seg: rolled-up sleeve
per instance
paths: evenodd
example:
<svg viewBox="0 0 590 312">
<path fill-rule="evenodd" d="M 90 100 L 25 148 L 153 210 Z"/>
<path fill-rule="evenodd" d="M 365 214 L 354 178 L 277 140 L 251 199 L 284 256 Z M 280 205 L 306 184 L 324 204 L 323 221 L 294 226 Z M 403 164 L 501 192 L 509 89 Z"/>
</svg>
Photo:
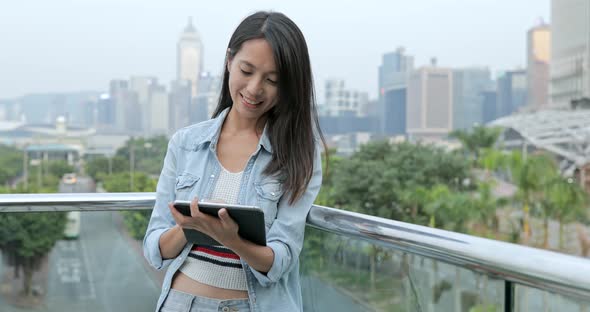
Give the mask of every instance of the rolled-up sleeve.
<svg viewBox="0 0 590 312">
<path fill-rule="evenodd" d="M 144 256 L 150 265 L 159 270 L 166 268 L 172 261 L 172 259 L 163 260 L 162 258 L 159 246 L 159 242 L 161 235 L 174 226 L 175 224 L 168 208 L 168 203 L 173 201 L 175 197 L 174 187 L 176 178 L 176 142 L 178 134 L 175 134 L 170 140 L 168 146 L 163 167 L 157 185 L 155 206 L 154 206 L 143 243 L 143 248 Z"/>
<path fill-rule="evenodd" d="M 316 145 L 313 170 L 313 174 L 305 192 L 293 205 L 288 204 L 288 196 L 283 196 L 279 202 L 277 216 L 267 234 L 267 246 L 273 250 L 274 254 L 274 259 L 270 270 L 265 274 L 261 273 L 250 267 L 253 274 L 262 286 L 266 287 L 278 281 L 290 272 L 298 264 L 298 260 L 303 244 L 307 216 L 319 192 L 322 182 L 321 149 Z"/>
</svg>

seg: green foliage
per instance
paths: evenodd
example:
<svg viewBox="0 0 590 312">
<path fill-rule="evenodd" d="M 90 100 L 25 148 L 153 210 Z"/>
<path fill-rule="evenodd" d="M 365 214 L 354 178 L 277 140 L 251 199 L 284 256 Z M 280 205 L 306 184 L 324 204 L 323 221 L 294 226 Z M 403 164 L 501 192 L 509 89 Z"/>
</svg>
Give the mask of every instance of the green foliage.
<svg viewBox="0 0 590 312">
<path fill-rule="evenodd" d="M 139 240 L 143 238 L 145 234 L 151 213 L 151 211 L 123 211 L 122 213 L 126 227 L 132 237 Z M 106 176 L 105 175 L 103 183 L 104 187 L 107 192 L 127 192 L 131 191 L 130 186 L 130 176 L 129 172 L 124 172 Z M 137 172 L 134 175 L 134 187 L 133 192 L 154 192 L 156 188 L 157 180 L 148 177 L 145 173 Z"/>
<path fill-rule="evenodd" d="M 470 194 L 463 192 L 453 192 L 445 185 L 435 185 L 427 195 L 427 202 L 424 211 L 430 216 L 429 225 L 433 227 L 438 227 L 452 231 L 467 233 L 467 223 L 472 217 L 475 212 L 475 203 Z"/>
<path fill-rule="evenodd" d="M 3 145 L 0 145 L 0 185 L 4 185 L 14 178 L 21 174 L 23 169 L 23 152 L 15 148 Z"/>
<path fill-rule="evenodd" d="M 63 233 L 67 219 L 65 213 L 49 212 L 41 213 L 0 213 L 0 249 L 7 264 L 14 266 L 18 273 L 21 269 L 24 274 L 25 278 L 23 279 L 25 294 L 30 295 L 32 281 L 32 273 L 39 268 L 41 261 L 51 250 L 57 241 L 63 238 Z M 49 190 L 45 189 L 37 189 L 33 187 L 28 190 L 23 190 L 22 185 L 15 189 L 16 193 L 40 193 Z M 1 189 L 0 193 L 8 193 L 10 189 Z"/>
<path fill-rule="evenodd" d="M 167 150 L 168 140 L 165 136 L 157 136 L 149 138 L 140 138 L 129 140 L 125 146 L 116 151 L 116 156 L 128 160 L 130 159 L 131 146 L 132 147 L 135 161 L 135 170 L 139 172 L 143 172 L 149 175 L 159 175 L 162 168 L 164 158 Z M 126 170 L 130 170 L 128 166 Z"/>
<path fill-rule="evenodd" d="M 74 172 L 74 167 L 70 165 L 65 161 L 61 160 L 57 160 L 53 161 L 50 161 L 44 164 L 48 169 L 48 173 L 53 176 L 59 178 L 63 176 L 64 174 Z"/>
<path fill-rule="evenodd" d="M 501 128 L 491 128 L 479 125 L 474 127 L 469 130 L 464 130 L 460 129 L 452 131 L 450 134 L 450 136 L 458 139 L 462 144 L 464 149 L 477 160 L 482 149 L 486 149 L 491 148 L 495 145 L 502 130 Z"/>
<path fill-rule="evenodd" d="M 124 218 L 124 222 L 126 227 L 130 234 L 134 239 L 139 240 L 143 239 L 145 235 L 151 214 L 151 210 L 142 210 L 140 211 L 123 211 L 122 213 Z"/>
<path fill-rule="evenodd" d="M 18 258 L 42 257 L 50 251 L 54 245 L 56 241 L 62 238 L 66 220 L 65 213 L 45 212 L 41 213 L 6 213 L 0 214 L 0 249 L 9 254 L 13 253 Z"/>
<path fill-rule="evenodd" d="M 548 183 L 545 187 L 546 200 L 545 201 L 545 214 L 562 222 L 571 222 L 584 217 L 585 209 L 588 203 L 588 196 L 581 187 L 581 186 L 570 178 L 569 180 L 558 177 Z"/>
<path fill-rule="evenodd" d="M 121 156 L 115 156 L 110 160 L 106 157 L 102 156 L 86 160 L 85 167 L 86 173 L 96 181 L 103 181 L 104 177 L 108 175 L 109 173 L 109 166 L 111 166 L 110 171 L 115 173 L 122 172 L 130 170 L 129 163 L 128 159 L 124 158 Z"/>
<path fill-rule="evenodd" d="M 431 217 L 424 209 L 424 195 L 434 186 L 440 184 L 447 185 L 452 191 L 459 191 L 464 189 L 462 182 L 469 177 L 469 170 L 468 163 L 462 155 L 457 153 L 450 153 L 435 147 L 411 143 L 392 144 L 385 142 L 374 142 L 361 147 L 360 151 L 356 153 L 350 158 L 342 160 L 334 174 L 333 179 L 334 187 L 333 194 L 336 205 L 342 208 L 381 217 L 425 224 Z"/>
</svg>

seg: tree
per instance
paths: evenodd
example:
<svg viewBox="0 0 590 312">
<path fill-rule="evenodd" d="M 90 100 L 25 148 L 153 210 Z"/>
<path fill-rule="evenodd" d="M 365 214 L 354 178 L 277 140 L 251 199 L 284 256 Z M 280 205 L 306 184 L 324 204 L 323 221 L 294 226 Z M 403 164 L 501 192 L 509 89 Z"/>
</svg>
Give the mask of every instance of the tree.
<svg viewBox="0 0 590 312">
<path fill-rule="evenodd" d="M 121 156 L 116 156 L 109 160 L 107 157 L 99 157 L 91 159 L 86 162 L 85 167 L 86 173 L 96 181 L 102 181 L 104 177 L 109 174 L 109 167 L 111 172 L 120 172 L 129 171 L 129 161 Z"/>
<path fill-rule="evenodd" d="M 31 295 L 33 273 L 38 270 L 42 261 L 51 250 L 57 241 L 62 238 L 66 222 L 66 213 L 51 212 L 28 213 L 0 213 L 0 249 L 7 263 L 12 266 L 17 274 L 21 271 L 24 275 L 23 283 L 24 295 L 29 296 Z M 56 187 L 53 189 L 38 189 L 34 187 L 28 189 L 30 193 L 55 192 Z M 21 184 L 15 191 L 18 193 L 26 193 Z"/>
<path fill-rule="evenodd" d="M 555 178 L 557 170 L 554 161 L 546 155 L 542 154 L 535 154 L 524 157 L 520 152 L 516 151 L 512 153 L 509 164 L 511 178 L 513 182 L 519 188 L 514 199 L 522 204 L 524 241 L 528 242 L 531 230 L 529 222 L 531 205 L 535 203 L 540 203 L 544 194 L 543 187 L 551 180 Z"/>
<path fill-rule="evenodd" d="M 8 184 L 9 182 L 22 173 L 23 165 L 23 152 L 15 148 L 3 145 L 0 144 L 0 185 Z"/>
<path fill-rule="evenodd" d="M 508 163 L 508 158 L 502 151 L 495 149 L 491 148 L 481 149 L 481 154 L 477 161 L 476 165 L 477 165 L 484 170 L 486 174 L 486 178 L 489 178 L 492 172 L 497 171 L 495 170 L 506 168 Z"/>
<path fill-rule="evenodd" d="M 479 125 L 474 127 L 470 130 L 457 129 L 451 132 L 450 136 L 458 139 L 462 144 L 464 148 L 469 154 L 473 156 L 474 160 L 478 161 L 480 152 L 482 149 L 491 148 L 495 145 L 501 132 L 501 128 L 491 128 Z"/>
<path fill-rule="evenodd" d="M 158 175 L 162 168 L 165 155 L 167 150 L 168 140 L 165 136 L 156 136 L 149 138 L 136 138 L 128 141 L 126 145 L 117 150 L 116 157 L 120 157 L 127 160 L 131 159 L 131 147 L 133 148 L 133 152 L 135 164 L 134 169 L 139 172 L 143 172 L 149 175 Z M 125 169 L 129 171 L 129 166 Z"/>
<path fill-rule="evenodd" d="M 474 210 L 474 203 L 470 194 L 463 192 L 453 192 L 445 185 L 435 185 L 428 194 L 428 202 L 425 206 L 425 211 L 430 215 L 429 222 L 431 227 L 437 227 L 452 231 L 467 233 L 467 223 L 472 217 Z"/>
<path fill-rule="evenodd" d="M 478 184 L 478 190 L 474 197 L 472 204 L 473 204 L 473 219 L 483 226 L 483 235 L 487 237 L 490 235 L 489 230 L 491 228 L 496 235 L 496 239 L 499 232 L 499 221 L 496 212 L 497 208 L 507 204 L 507 200 L 504 198 L 496 198 L 492 193 L 492 189 L 494 186 L 494 180 L 487 180 Z"/>
<path fill-rule="evenodd" d="M 53 160 L 55 161 L 50 161 L 46 164 L 48 168 L 48 173 L 53 176 L 59 178 L 61 178 L 64 174 L 74 172 L 74 167 L 70 165 L 65 161 L 61 160 Z"/>
<path fill-rule="evenodd" d="M 588 196 L 581 187 L 570 178 L 566 179 L 558 177 L 549 182 L 546 186 L 546 198 L 544 202 L 545 214 L 545 230 L 543 247 L 548 249 L 548 218 L 556 218 L 559 222 L 559 250 L 563 249 L 563 233 L 564 223 L 573 221 L 582 217 L 585 212 L 585 209 L 588 202 Z"/>
<path fill-rule="evenodd" d="M 383 141 L 381 142 L 372 142 L 362 146 L 358 152 L 340 162 L 337 169 L 333 173 L 333 200 L 336 207 L 389 219 L 419 222 L 427 223 L 430 217 L 423 204 L 417 197 L 424 197 L 424 193 L 430 192 L 430 188 L 438 184 L 444 184 L 454 191 L 461 191 L 464 187 L 462 182 L 469 177 L 469 168 L 464 156 L 457 153 L 450 153 L 435 147 L 409 143 L 393 144 Z M 369 253 L 371 285 L 375 285 L 376 268 L 380 261 L 383 250 L 374 245 L 367 252 Z"/>
<path fill-rule="evenodd" d="M 153 192 L 156 188 L 157 180 L 149 177 L 144 173 L 134 173 L 134 189 L 130 191 L 129 178 L 130 180 L 129 172 L 121 172 L 119 173 L 104 177 L 104 187 L 107 192 Z M 149 221 L 151 210 L 143 210 L 141 211 L 123 211 L 124 223 L 131 236 L 136 239 L 141 239 L 144 237 Z"/>
</svg>

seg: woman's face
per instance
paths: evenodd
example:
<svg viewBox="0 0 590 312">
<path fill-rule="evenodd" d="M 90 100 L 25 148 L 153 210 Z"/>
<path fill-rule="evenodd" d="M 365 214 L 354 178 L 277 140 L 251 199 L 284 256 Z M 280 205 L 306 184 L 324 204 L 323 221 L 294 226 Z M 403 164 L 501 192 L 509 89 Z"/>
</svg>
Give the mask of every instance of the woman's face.
<svg viewBox="0 0 590 312">
<path fill-rule="evenodd" d="M 229 74 L 229 89 L 233 103 L 232 108 L 240 117 L 257 120 L 275 105 L 278 97 L 278 75 L 271 46 L 265 39 L 252 39 L 243 43 L 240 49 L 232 59 L 227 63 Z"/>
</svg>

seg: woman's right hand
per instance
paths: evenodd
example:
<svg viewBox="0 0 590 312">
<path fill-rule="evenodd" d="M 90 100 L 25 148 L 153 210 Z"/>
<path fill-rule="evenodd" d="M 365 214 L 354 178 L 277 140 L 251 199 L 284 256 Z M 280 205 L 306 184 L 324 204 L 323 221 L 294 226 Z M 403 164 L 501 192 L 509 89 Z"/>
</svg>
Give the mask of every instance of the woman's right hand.
<svg viewBox="0 0 590 312">
<path fill-rule="evenodd" d="M 182 228 L 194 229 L 207 235 L 223 245 L 227 246 L 234 243 L 240 239 L 238 232 L 239 229 L 237 224 L 229 215 L 226 209 L 220 209 L 218 213 L 218 217 L 216 217 L 200 212 L 198 206 L 198 198 L 195 197 L 191 202 L 190 205 L 191 216 L 186 216 L 181 213 L 174 207 L 172 203 L 169 203 L 169 207 L 176 224 Z"/>
</svg>

